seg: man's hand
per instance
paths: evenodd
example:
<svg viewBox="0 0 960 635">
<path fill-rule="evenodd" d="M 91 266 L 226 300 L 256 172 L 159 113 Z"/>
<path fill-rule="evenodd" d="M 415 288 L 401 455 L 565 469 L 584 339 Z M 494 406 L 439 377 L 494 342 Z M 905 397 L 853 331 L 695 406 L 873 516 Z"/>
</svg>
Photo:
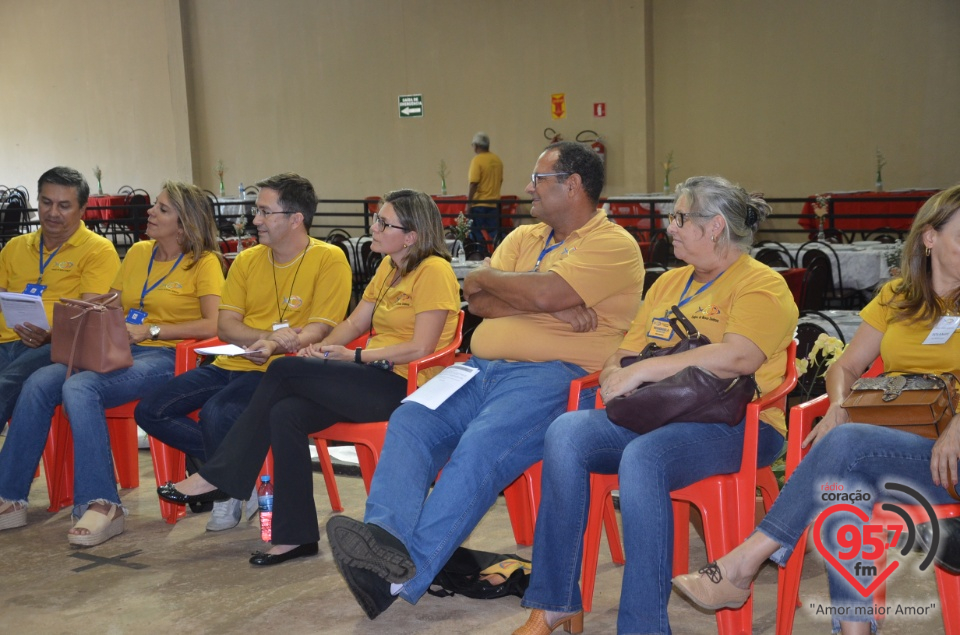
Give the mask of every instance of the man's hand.
<svg viewBox="0 0 960 635">
<path fill-rule="evenodd" d="M 800 447 L 805 448 L 820 441 L 826 434 L 839 425 L 850 422 L 849 413 L 838 404 L 831 404 L 827 412 L 821 420 L 803 441 Z"/>
<path fill-rule="evenodd" d="M 262 339 L 256 341 L 247 348 L 249 352 L 244 354 L 245 358 L 258 365 L 262 365 L 268 361 L 270 357 L 277 353 L 279 345 L 276 341 L 272 341 L 268 339 Z"/>
<path fill-rule="evenodd" d="M 478 281 L 478 278 L 482 269 L 490 266 L 490 258 L 488 257 L 482 261 L 481 265 L 466 275 L 466 276 L 463 282 L 463 292 L 466 299 L 478 292 L 483 290 Z"/>
<path fill-rule="evenodd" d="M 13 327 L 23 343 L 30 348 L 37 348 L 45 344 L 50 342 L 50 332 L 28 322 Z"/>
<path fill-rule="evenodd" d="M 591 308 L 580 305 L 552 313 L 551 315 L 559 320 L 568 323 L 572 328 L 573 332 L 579 333 L 597 330 L 598 321 L 596 312 Z"/>
<path fill-rule="evenodd" d="M 298 351 L 300 347 L 300 340 L 299 338 L 300 328 L 294 328 L 286 327 L 272 332 L 266 339 L 276 343 L 278 347 L 277 353 L 290 353 Z"/>
</svg>

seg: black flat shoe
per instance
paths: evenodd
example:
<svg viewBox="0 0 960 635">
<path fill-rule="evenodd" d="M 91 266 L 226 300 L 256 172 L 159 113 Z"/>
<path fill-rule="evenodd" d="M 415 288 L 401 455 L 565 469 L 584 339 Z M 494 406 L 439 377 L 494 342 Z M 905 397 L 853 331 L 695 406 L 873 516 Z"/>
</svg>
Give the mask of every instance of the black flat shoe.
<svg viewBox="0 0 960 635">
<path fill-rule="evenodd" d="M 950 518 L 938 520 L 939 529 L 938 544 L 934 561 L 954 575 L 960 573 L 960 518 Z M 916 525 L 917 535 L 917 541 L 922 547 L 924 552 L 929 553 L 933 539 L 933 526 L 929 522 Z"/>
<path fill-rule="evenodd" d="M 218 489 L 198 495 L 190 495 L 184 494 L 177 490 L 173 482 L 169 482 L 157 489 L 158 496 L 166 501 L 178 504 L 188 504 L 214 502 L 229 500 L 232 497 Z"/>
<path fill-rule="evenodd" d="M 297 558 L 317 555 L 319 552 L 318 542 L 303 544 L 291 550 L 281 554 L 271 554 L 259 551 L 255 552 L 249 560 L 250 564 L 260 566 L 268 566 L 278 564 L 293 559 Z"/>
</svg>

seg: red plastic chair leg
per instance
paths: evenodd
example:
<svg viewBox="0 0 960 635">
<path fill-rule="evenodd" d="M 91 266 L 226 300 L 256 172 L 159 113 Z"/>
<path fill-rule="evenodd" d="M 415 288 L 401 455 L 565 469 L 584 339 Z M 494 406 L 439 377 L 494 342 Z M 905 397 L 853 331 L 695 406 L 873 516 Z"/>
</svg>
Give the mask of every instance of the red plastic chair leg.
<svg viewBox="0 0 960 635">
<path fill-rule="evenodd" d="M 673 501 L 674 531 L 673 560 L 672 570 L 674 577 L 688 573 L 689 569 L 690 515 L 690 504 L 684 501 Z"/>
<path fill-rule="evenodd" d="M 139 487 L 140 480 L 139 473 L 138 437 L 136 422 L 131 418 L 108 418 L 107 420 L 116 474 L 120 487 L 126 489 Z"/>
<path fill-rule="evenodd" d="M 516 542 L 520 545 L 531 546 L 533 543 L 537 512 L 539 505 L 540 482 L 542 470 L 542 463 L 538 462 L 529 468 L 504 490 L 504 495 Z"/>
<path fill-rule="evenodd" d="M 581 569 L 581 593 L 584 612 L 590 612 L 592 608 L 592 598 L 596 579 L 601 533 L 605 514 L 604 509 L 606 505 L 612 506 L 612 492 L 619 487 L 618 476 L 614 474 L 610 475 L 591 473 L 590 478 L 590 501 L 583 543 L 583 557 Z M 619 545 L 619 536 L 616 541 Z M 611 539 L 608 533 L 608 541 Z"/>
<path fill-rule="evenodd" d="M 169 482 L 178 482 L 186 476 L 185 454 L 151 437 L 149 437 L 150 448 L 156 481 L 159 486 Z M 170 524 L 175 524 L 178 520 L 186 515 L 186 506 L 174 504 L 159 498 L 160 509 L 162 517 Z"/>
</svg>

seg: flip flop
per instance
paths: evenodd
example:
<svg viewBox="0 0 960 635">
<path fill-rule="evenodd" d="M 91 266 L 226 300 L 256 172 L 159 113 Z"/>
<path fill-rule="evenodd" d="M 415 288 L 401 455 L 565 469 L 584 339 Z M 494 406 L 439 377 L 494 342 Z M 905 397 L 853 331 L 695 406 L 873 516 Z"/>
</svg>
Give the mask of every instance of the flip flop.
<svg viewBox="0 0 960 635">
<path fill-rule="evenodd" d="M 119 505 L 111 504 L 109 512 L 105 515 L 89 508 L 74 526 L 76 528 L 87 529 L 90 533 L 81 535 L 73 534 L 68 534 L 68 542 L 73 545 L 86 547 L 99 545 L 124 531 L 124 514 L 114 518 Z"/>
</svg>

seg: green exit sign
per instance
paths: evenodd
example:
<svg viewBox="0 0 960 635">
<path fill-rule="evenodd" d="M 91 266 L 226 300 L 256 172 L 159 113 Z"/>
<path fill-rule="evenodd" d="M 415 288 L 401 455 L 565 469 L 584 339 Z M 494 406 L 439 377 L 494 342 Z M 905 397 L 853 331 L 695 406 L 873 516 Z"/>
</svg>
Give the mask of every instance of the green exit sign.
<svg viewBox="0 0 960 635">
<path fill-rule="evenodd" d="M 423 117 L 423 103 L 422 94 L 416 94 L 412 95 L 400 95 L 398 99 L 399 114 L 400 118 Z"/>
</svg>

